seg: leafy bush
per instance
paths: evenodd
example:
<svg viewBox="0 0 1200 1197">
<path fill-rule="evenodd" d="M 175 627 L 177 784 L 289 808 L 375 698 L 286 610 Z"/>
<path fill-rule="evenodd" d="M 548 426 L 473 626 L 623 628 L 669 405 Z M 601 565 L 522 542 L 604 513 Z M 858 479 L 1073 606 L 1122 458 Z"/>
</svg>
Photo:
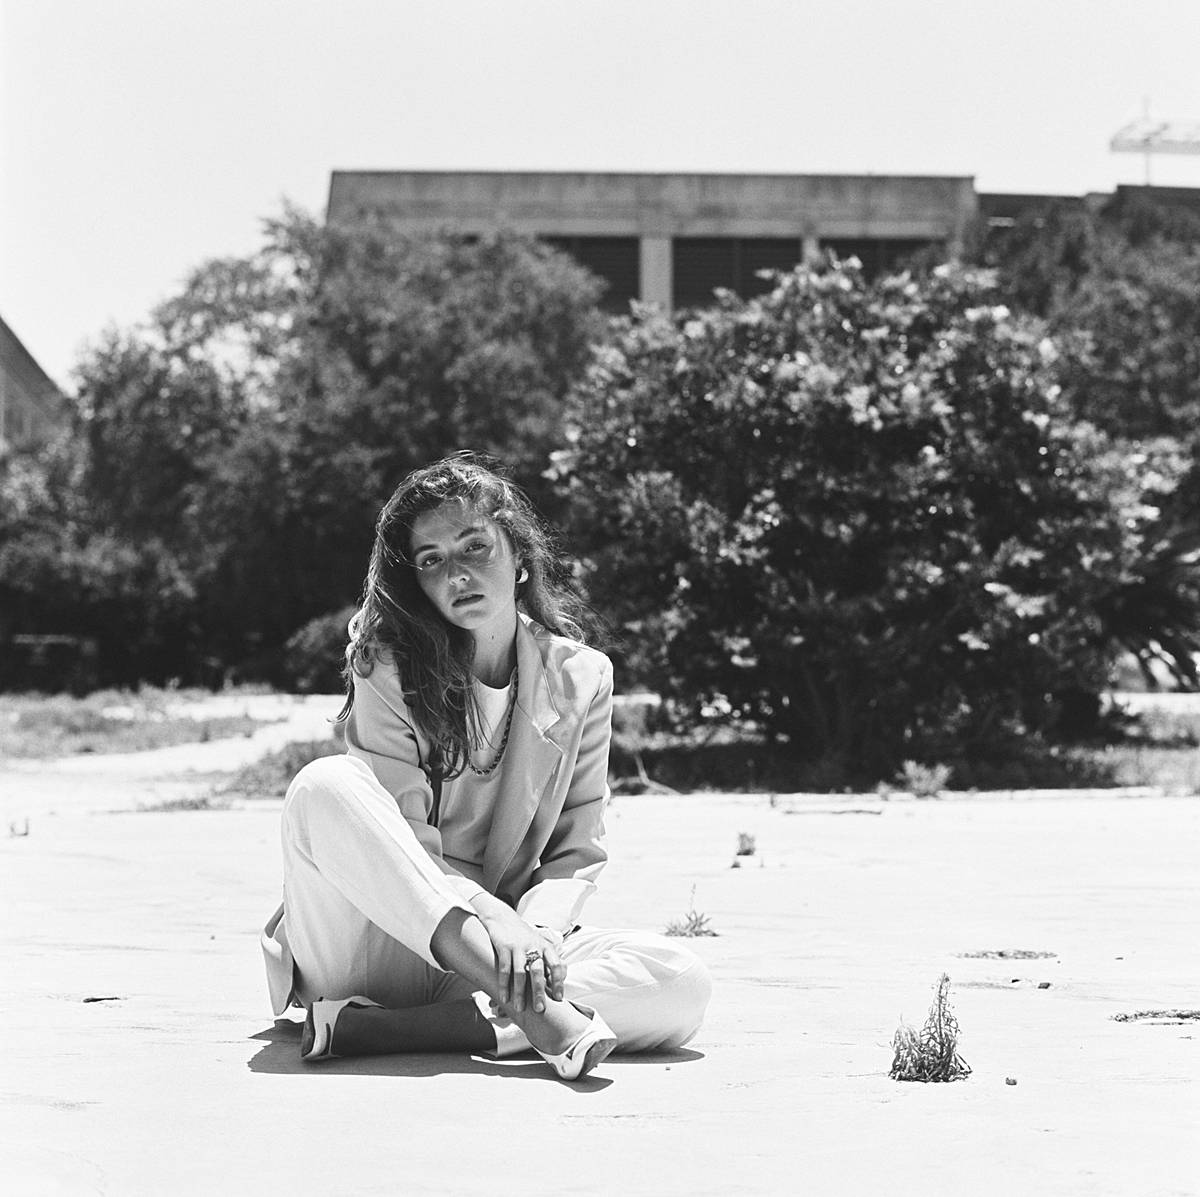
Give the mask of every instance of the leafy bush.
<svg viewBox="0 0 1200 1197">
<path fill-rule="evenodd" d="M 576 397 L 569 449 L 555 455 L 553 474 L 566 497 L 593 601 L 618 621 L 626 634 L 624 674 L 705 716 L 754 720 L 802 760 L 827 762 L 846 781 L 891 777 L 904 759 L 962 761 L 1003 757 L 1023 735 L 1037 742 L 1087 729 L 1114 654 L 1100 611 L 1131 580 L 1145 530 L 1157 512 L 1106 437 L 1075 418 L 1060 396 L 1057 354 L 1039 324 L 997 304 L 990 276 L 943 267 L 921 280 L 899 275 L 868 288 L 856 269 L 782 274 L 771 292 L 745 303 L 726 293 L 713 310 L 672 318 L 640 309 L 598 353 Z M 1169 492 L 1176 479 L 1156 474 L 1154 484 Z"/>
<path fill-rule="evenodd" d="M 307 622 L 286 643 L 283 670 L 286 683 L 299 692 L 335 693 L 344 689 L 341 673 L 348 636 L 347 625 L 357 609 L 353 604 Z"/>
</svg>

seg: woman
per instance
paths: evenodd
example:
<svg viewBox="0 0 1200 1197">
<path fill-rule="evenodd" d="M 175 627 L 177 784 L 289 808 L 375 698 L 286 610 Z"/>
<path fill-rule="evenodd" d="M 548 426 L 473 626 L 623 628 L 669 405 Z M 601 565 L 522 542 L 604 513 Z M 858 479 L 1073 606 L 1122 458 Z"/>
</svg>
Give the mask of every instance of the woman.
<svg viewBox="0 0 1200 1197">
<path fill-rule="evenodd" d="M 460 1050 L 508 1055 L 534 1047 L 566 1081 L 584 1076 L 611 1052 L 679 1047 L 698 1031 L 712 986 L 704 966 L 691 952 L 657 935 L 581 928 L 578 915 L 606 860 L 603 831 L 613 674 L 607 657 L 582 643 L 569 594 L 561 587 L 549 538 L 520 489 L 476 458 L 464 454 L 414 472 L 403 481 L 379 514 L 362 607 L 352 622 L 346 665 L 350 693 L 342 713 L 348 753 L 306 765 L 291 785 L 283 809 L 284 902 L 263 933 L 275 1013 L 294 1003 L 308 1007 L 301 1052 L 306 1060 L 376 1052 Z"/>
</svg>

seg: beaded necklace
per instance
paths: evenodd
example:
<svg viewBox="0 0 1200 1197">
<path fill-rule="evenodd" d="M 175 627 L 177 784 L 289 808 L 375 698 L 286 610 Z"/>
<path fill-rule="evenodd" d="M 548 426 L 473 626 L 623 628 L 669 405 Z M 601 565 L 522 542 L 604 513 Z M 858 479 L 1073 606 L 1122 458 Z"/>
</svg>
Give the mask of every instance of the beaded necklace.
<svg viewBox="0 0 1200 1197">
<path fill-rule="evenodd" d="M 512 677 L 512 689 L 501 742 L 490 765 L 485 768 L 478 768 L 473 764 L 468 754 L 467 764 L 471 771 L 478 776 L 487 776 L 495 771 L 503 757 L 508 740 L 516 704 L 519 682 L 519 663 L 514 669 Z"/>
</svg>

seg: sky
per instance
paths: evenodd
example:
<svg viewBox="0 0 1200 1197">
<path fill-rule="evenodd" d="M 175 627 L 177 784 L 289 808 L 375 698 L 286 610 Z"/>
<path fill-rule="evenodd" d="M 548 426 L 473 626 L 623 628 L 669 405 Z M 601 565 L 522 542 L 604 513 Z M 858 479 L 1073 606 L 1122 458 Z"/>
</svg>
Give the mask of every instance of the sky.
<svg viewBox="0 0 1200 1197">
<path fill-rule="evenodd" d="M 1171 0 L 987 0 L 192 0 L 0 0 L 0 313 L 51 376 L 68 388 L 77 356 L 109 328 L 135 325 L 205 259 L 255 250 L 263 219 L 279 213 L 285 199 L 322 216 L 333 169 L 430 169 L 932 174 L 973 175 L 979 190 L 1077 194 L 1145 181 L 1143 158 L 1109 152 L 1111 134 L 1149 109 L 1154 117 L 1200 120 L 1200 4 Z M 1200 187 L 1200 157 L 1154 158 L 1153 182 Z"/>
</svg>

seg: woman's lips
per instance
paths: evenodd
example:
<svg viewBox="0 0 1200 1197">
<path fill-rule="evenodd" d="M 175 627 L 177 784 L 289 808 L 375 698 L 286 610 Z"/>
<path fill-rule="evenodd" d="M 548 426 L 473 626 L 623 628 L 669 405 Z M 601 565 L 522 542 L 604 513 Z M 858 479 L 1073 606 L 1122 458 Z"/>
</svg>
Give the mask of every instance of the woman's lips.
<svg viewBox="0 0 1200 1197">
<path fill-rule="evenodd" d="M 454 599 L 452 603 L 453 608 L 474 603 L 482 600 L 483 596 L 479 594 L 469 594 Z"/>
</svg>

